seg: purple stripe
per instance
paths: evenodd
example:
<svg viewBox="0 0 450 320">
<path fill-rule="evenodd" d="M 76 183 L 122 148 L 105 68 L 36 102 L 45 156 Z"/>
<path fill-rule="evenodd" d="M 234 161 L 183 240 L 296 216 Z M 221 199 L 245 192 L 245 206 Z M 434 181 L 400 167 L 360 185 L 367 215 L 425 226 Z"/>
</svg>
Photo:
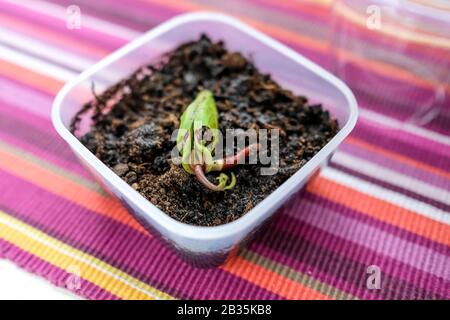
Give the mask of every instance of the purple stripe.
<svg viewBox="0 0 450 320">
<path fill-rule="evenodd" d="M 4 184 L 5 191 L 0 194 L 0 204 L 11 214 L 63 241 L 79 249 L 97 257 L 129 273 L 150 285 L 177 297 L 185 298 L 206 299 L 222 298 L 227 299 L 234 299 L 249 298 L 242 295 L 243 290 L 252 290 L 255 299 L 276 299 L 278 296 L 230 274 L 220 269 L 197 269 L 184 262 L 158 240 L 147 236 L 129 227 L 76 205 L 69 201 L 52 194 L 34 185 L 0 170 L 0 184 Z M 217 281 L 218 277 L 223 277 L 223 290 L 217 290 Z M 188 274 L 195 280 L 191 282 L 182 281 Z M 16 190 L 27 190 L 27 193 L 17 193 Z"/>
<path fill-rule="evenodd" d="M 118 298 L 111 293 L 84 279 L 80 279 L 80 288 L 72 290 L 66 287 L 68 278 L 71 274 L 31 254 L 4 240 L 0 239 L 0 258 L 5 258 L 12 261 L 19 266 L 27 271 L 37 275 L 46 279 L 54 285 L 71 291 L 76 294 L 88 299 L 111 300 L 117 300 Z"/>
<path fill-rule="evenodd" d="M 76 159 L 70 150 L 56 133 L 51 123 L 47 120 L 23 110 L 18 111 L 17 107 L 9 105 L 0 100 L 0 139 L 14 147 L 24 150 L 44 160 L 52 162 L 52 163 L 77 174 L 85 179 L 92 180 L 91 176 L 81 165 Z"/>
<path fill-rule="evenodd" d="M 441 147 L 438 149 L 433 150 L 430 148 L 425 148 L 418 144 L 414 143 L 408 143 L 395 138 L 395 133 L 378 128 L 360 125 L 362 126 L 356 126 L 352 134 L 352 136 L 373 144 L 377 147 L 381 147 L 408 157 L 446 171 L 450 171 L 450 162 L 447 157 L 444 157 L 445 152 L 448 147 Z"/>
<path fill-rule="evenodd" d="M 0 75 L 0 86 L 3 90 L 0 90 L 0 103 L 13 104 L 22 110 L 26 110 L 31 113 L 40 117 L 41 118 L 50 119 L 52 100 L 54 97 L 45 92 L 33 87 L 25 85 L 13 79 Z M 21 97 L 21 99 L 14 99 L 14 97 Z"/>
<path fill-rule="evenodd" d="M 101 14 L 104 19 L 111 21 L 122 26 L 125 20 L 126 21 L 133 17 L 133 21 L 136 25 L 137 30 L 145 31 L 157 24 L 158 24 L 174 16 L 186 12 L 183 10 L 179 10 L 161 6 L 156 3 L 150 5 L 144 2 L 138 1 L 135 2 L 131 5 L 124 6 L 119 2 L 112 2 L 108 0 L 97 0 L 97 1 L 81 0 L 82 5 L 85 9 L 89 8 L 94 14 Z M 66 0 L 65 3 L 69 3 L 71 2 Z"/>
<path fill-rule="evenodd" d="M 450 206 L 444 203 L 437 200 L 432 199 L 417 193 L 398 186 L 392 184 L 382 180 L 369 176 L 352 169 L 336 163 L 331 162 L 330 165 L 331 167 L 369 182 L 376 185 L 380 186 L 384 188 L 417 200 L 435 207 L 450 214 Z"/>
<path fill-rule="evenodd" d="M 448 280 L 450 280 L 450 271 L 445 268 L 450 262 L 450 253 L 448 252 L 441 254 L 436 252 L 431 248 L 416 244 L 410 242 L 369 224 L 365 224 L 358 220 L 340 214 L 338 210 L 331 210 L 325 207 L 316 199 L 312 200 L 305 197 L 297 197 L 291 206 L 287 207 L 284 212 L 296 220 L 301 221 L 332 235 L 354 243 L 358 245 L 357 247 L 365 247 L 376 253 L 386 257 L 386 261 L 391 258 L 403 263 L 397 263 L 392 261 L 388 262 L 390 269 L 385 271 L 406 281 L 414 273 L 421 270 L 434 276 Z M 428 262 L 432 256 L 433 262 L 431 266 Z M 404 263 L 412 267 L 412 268 L 405 266 Z"/>
<path fill-rule="evenodd" d="M 38 146 L 43 150 L 49 153 L 60 156 L 60 158 L 71 161 L 75 159 L 73 155 L 61 139 L 42 131 L 38 131 L 38 130 L 12 118 L 0 117 L 0 129 L 2 134 L 6 134 L 15 136 L 16 140 L 21 140 L 33 145 Z"/>
<path fill-rule="evenodd" d="M 353 66 L 352 73 L 353 81 L 346 76 L 340 75 L 351 88 L 358 100 L 360 107 L 380 113 L 400 121 L 411 121 L 412 116 L 418 112 L 418 106 L 426 105 L 426 98 L 423 93 L 427 89 L 421 89 L 422 91 L 422 96 L 410 93 L 407 95 L 403 93 L 401 97 L 406 99 L 396 101 L 397 98 L 390 97 L 387 93 L 387 88 L 378 88 L 377 91 L 370 91 L 372 87 L 366 88 L 361 88 L 361 79 L 365 79 L 363 75 L 357 75 L 358 72 L 363 73 L 357 66 Z M 449 125 L 449 117 L 445 111 L 448 106 L 443 106 L 440 114 L 436 116 L 433 120 L 422 126 L 432 131 L 446 135 L 450 134 Z M 394 82 L 391 86 L 407 85 L 414 93 L 414 90 L 420 90 L 420 87 L 389 78 L 372 73 L 371 75 L 378 78 L 377 82 Z M 446 99 L 450 99 L 448 93 Z M 380 95 L 385 98 L 380 98 Z"/>
<path fill-rule="evenodd" d="M 377 91 L 371 91 L 358 82 L 354 83 L 347 81 L 347 84 L 351 87 L 359 102 L 360 107 L 378 112 L 403 122 L 409 122 L 436 132 L 446 135 L 450 133 L 448 129 L 448 124 L 450 120 L 449 109 L 448 103 L 441 106 L 433 97 L 435 93 L 430 93 L 429 89 L 423 88 L 417 94 L 414 90 L 420 87 L 401 82 L 401 81 L 388 78 L 386 79 L 381 79 L 377 80 L 389 82 L 397 81 L 394 85 L 400 86 L 402 85 L 411 88 L 412 92 L 404 92 L 400 93 L 396 96 L 388 95 L 388 89 L 384 88 L 378 88 Z M 437 107 L 439 111 L 432 120 L 425 121 L 421 117 L 431 110 L 430 101 L 434 104 L 435 111 Z M 361 72 L 355 65 L 353 73 Z M 450 94 L 447 94 L 446 99 L 450 99 Z M 422 120 L 426 123 L 422 124 Z"/>
<path fill-rule="evenodd" d="M 387 232 L 397 237 L 414 244 L 426 247 L 440 254 L 448 255 L 449 251 L 447 246 L 416 234 L 369 216 L 357 211 L 344 206 L 308 192 L 305 192 L 302 198 L 313 202 L 317 202 L 326 210 L 339 212 L 339 214 L 351 219 L 360 221 L 362 223 L 379 229 L 384 232 Z"/>
<path fill-rule="evenodd" d="M 384 270 L 389 270 L 393 260 L 385 258 L 349 242 L 326 233 L 305 223 L 294 220 L 286 215 L 281 215 L 272 226 L 274 231 L 254 241 L 249 247 L 265 256 L 276 259 L 275 252 L 279 255 L 277 260 L 295 269 L 313 276 L 320 280 L 358 297 L 376 299 L 380 298 L 387 299 L 435 299 L 441 296 L 435 292 L 427 292 L 416 285 L 411 285 L 400 279 L 387 274 Z M 367 269 L 369 265 L 378 265 L 383 271 L 383 280 L 382 289 L 376 292 L 366 289 Z M 416 272 L 412 280 L 422 282 L 426 278 L 424 273 Z M 443 280 L 436 277 L 437 286 L 438 290 L 443 288 Z M 403 272 L 408 269 L 406 265 L 400 265 L 398 272 Z M 360 259 L 362 263 L 346 257 L 350 256 L 354 259 Z"/>
<path fill-rule="evenodd" d="M 76 158 L 65 160 L 56 154 L 49 153 L 32 144 L 23 141 L 11 135 L 6 134 L 0 131 L 0 141 L 5 142 L 14 148 L 22 150 L 33 155 L 41 160 L 46 161 L 57 167 L 61 168 L 74 174 L 85 180 L 94 182 L 92 175 L 81 166 L 79 162 L 74 159 Z"/>
<path fill-rule="evenodd" d="M 450 98 L 446 97 L 446 104 L 443 108 L 440 114 L 436 117 L 429 123 L 425 124 L 424 127 L 431 130 L 435 130 L 440 133 L 445 135 L 450 136 L 450 122 L 448 114 L 448 112 L 450 109 Z"/>
<path fill-rule="evenodd" d="M 59 156 L 64 159 L 72 161 L 75 159 L 71 151 L 52 128 L 52 124 L 48 121 L 46 121 L 46 125 L 36 117 L 30 114 L 26 114 L 24 111 L 20 112 L 15 112 L 17 108 L 0 103 L 0 128 L 3 133 L 7 133 L 14 136 L 19 139 L 40 147 L 41 149 Z"/>
<path fill-rule="evenodd" d="M 287 7 L 279 6 L 265 1 L 251 0 L 247 0 L 247 2 L 251 2 L 256 6 L 263 6 L 267 9 L 277 11 L 286 15 L 289 15 L 295 18 L 299 19 L 303 19 L 307 18 L 309 20 L 314 24 L 321 24 L 329 18 L 325 15 L 316 13 L 309 13 L 311 12 L 306 13 L 301 10 Z M 314 4 L 308 3 L 304 3 L 297 1 L 296 4 L 298 5 L 302 5 L 305 7 L 314 7 Z M 320 11 L 324 11 L 328 9 L 322 7 Z"/>
<path fill-rule="evenodd" d="M 450 179 L 441 176 L 406 163 L 402 162 L 396 160 L 377 153 L 370 153 L 365 149 L 359 147 L 350 143 L 344 143 L 339 147 L 339 151 L 347 153 L 365 160 L 390 169 L 425 182 L 448 191 L 450 191 Z"/>
<path fill-rule="evenodd" d="M 339 76 L 343 78 L 355 91 L 361 94 L 361 98 L 367 98 L 360 101 L 364 106 L 368 105 L 376 108 L 378 102 L 378 107 L 388 109 L 390 105 L 397 107 L 390 111 L 404 117 L 404 119 L 410 118 L 420 107 L 429 105 L 431 101 L 435 100 L 435 89 L 433 84 L 426 85 L 414 83 L 385 75 L 386 74 L 369 72 L 358 64 L 350 62 L 342 62 L 339 68 Z M 411 73 L 411 77 L 420 80 L 420 77 Z M 450 93 L 446 92 L 443 94 L 448 97 Z M 444 86 L 446 81 L 443 81 Z"/>
<path fill-rule="evenodd" d="M 434 155 L 447 158 L 448 154 L 447 150 L 450 146 L 440 142 L 405 131 L 400 128 L 396 129 L 379 122 L 374 122 L 369 118 L 359 117 L 357 125 L 354 131 L 352 131 L 352 135 L 360 136 L 364 137 L 364 131 L 369 135 L 377 135 L 388 137 L 393 140 L 406 146 L 410 149 L 419 149 L 426 153 L 431 153 Z M 450 136 L 448 140 L 450 141 Z"/>
<path fill-rule="evenodd" d="M 66 165 L 73 167 L 78 167 L 79 173 L 84 171 L 69 148 L 56 132 L 50 120 L 41 118 L 24 110 L 17 111 L 17 107 L 0 101 L 0 134 L 7 139 L 13 139 L 18 145 L 23 144 L 34 147 L 35 150 L 40 150 L 46 154 L 50 154 L 61 160 L 65 160 Z"/>
<path fill-rule="evenodd" d="M 49 118 L 43 118 L 31 113 L 24 110 L 18 110 L 18 107 L 14 104 L 9 103 L 1 100 L 0 97 L 0 110 L 1 118 L 6 118 L 18 122 L 20 126 L 33 127 L 33 129 L 42 133 L 53 137 L 57 137 L 55 130 Z"/>
</svg>

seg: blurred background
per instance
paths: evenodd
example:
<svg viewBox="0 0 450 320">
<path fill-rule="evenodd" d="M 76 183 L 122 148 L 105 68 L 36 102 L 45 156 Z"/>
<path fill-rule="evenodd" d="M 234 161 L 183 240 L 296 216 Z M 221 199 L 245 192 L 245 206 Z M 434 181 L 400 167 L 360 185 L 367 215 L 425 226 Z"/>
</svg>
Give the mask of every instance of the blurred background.
<svg viewBox="0 0 450 320">
<path fill-rule="evenodd" d="M 167 296 L 198 299 L 214 298 L 299 299 L 449 299 L 450 190 L 450 2 L 443 0 L 307 0 L 302 1 L 254 0 L 203 1 L 138 0 L 134 1 L 88 0 L 17 1 L 0 0 L 0 256 L 8 260 L 0 260 L 0 298 L 59 298 L 80 296 L 92 299 L 137 298 L 130 284 L 137 284 L 158 298 Z M 311 181 L 292 208 L 285 208 L 268 232 L 240 251 L 236 259 L 216 270 L 198 270 L 182 262 L 157 241 L 142 235 L 137 225 L 117 203 L 103 194 L 53 129 L 50 119 L 51 102 L 63 84 L 93 64 L 146 31 L 176 15 L 200 10 L 223 12 L 236 17 L 285 44 L 343 79 L 356 95 L 361 110 L 357 127 L 335 155 L 330 165 Z M 383 271 L 382 287 L 375 290 L 366 287 L 368 267 Z M 77 269 L 81 261 L 89 261 L 115 275 L 114 279 Z M 10 261 L 75 294 L 69 295 L 44 281 L 14 268 Z"/>
</svg>

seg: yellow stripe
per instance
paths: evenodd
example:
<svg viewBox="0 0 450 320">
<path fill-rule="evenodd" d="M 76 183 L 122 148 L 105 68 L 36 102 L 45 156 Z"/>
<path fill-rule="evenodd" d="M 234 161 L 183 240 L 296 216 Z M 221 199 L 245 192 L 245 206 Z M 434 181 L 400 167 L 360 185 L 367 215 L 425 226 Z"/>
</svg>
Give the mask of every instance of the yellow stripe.
<svg viewBox="0 0 450 320">
<path fill-rule="evenodd" d="M 62 242 L 23 222 L 0 211 L 0 237 L 22 249 L 59 268 L 70 272 L 76 266 L 80 271 L 80 277 L 96 285 L 122 299 L 172 299 L 174 298 L 146 284 L 124 272 L 92 256 L 74 248 Z"/>
</svg>

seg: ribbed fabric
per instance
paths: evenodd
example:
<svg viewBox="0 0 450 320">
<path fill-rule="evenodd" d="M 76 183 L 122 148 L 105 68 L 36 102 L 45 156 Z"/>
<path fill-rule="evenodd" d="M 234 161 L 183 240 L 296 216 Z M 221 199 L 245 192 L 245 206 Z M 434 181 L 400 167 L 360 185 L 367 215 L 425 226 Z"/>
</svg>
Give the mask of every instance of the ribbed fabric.
<svg viewBox="0 0 450 320">
<path fill-rule="evenodd" d="M 122 5 L 117 1 L 78 1 L 82 14 L 81 30 L 69 30 L 66 26 L 66 8 L 73 3 L 68 1 L 0 3 L 0 168 L 0 257 L 12 260 L 21 267 L 89 299 L 217 299 L 450 299 L 450 98 L 438 118 L 422 126 L 402 126 L 402 118 L 418 106 L 414 104 L 429 93 L 422 80 L 396 72 L 388 67 L 365 60 L 354 65 L 350 77 L 356 79 L 369 69 L 378 81 L 411 86 L 415 95 L 401 97 L 404 105 L 378 105 L 371 95 L 380 94 L 375 87 L 371 93 L 356 89 L 362 113 L 357 127 L 335 155 L 329 167 L 322 170 L 295 199 L 289 202 L 266 230 L 239 252 L 238 256 L 219 268 L 197 269 L 182 261 L 158 239 L 152 237 L 116 201 L 105 194 L 85 171 L 53 129 L 50 119 L 51 102 L 65 81 L 151 27 L 179 13 L 208 9 L 232 14 L 281 41 L 325 67 L 330 66 L 327 38 L 331 2 L 327 0 L 294 2 L 269 0 L 229 1 L 185 1 L 139 0 Z M 448 63 L 449 56 L 439 48 L 430 48 L 425 56 L 423 46 L 407 47 L 408 54 L 423 57 L 423 64 Z M 377 266 L 381 272 L 381 289 L 368 289 L 369 266 Z M 380 45 L 375 38 L 360 38 L 368 45 Z"/>
</svg>

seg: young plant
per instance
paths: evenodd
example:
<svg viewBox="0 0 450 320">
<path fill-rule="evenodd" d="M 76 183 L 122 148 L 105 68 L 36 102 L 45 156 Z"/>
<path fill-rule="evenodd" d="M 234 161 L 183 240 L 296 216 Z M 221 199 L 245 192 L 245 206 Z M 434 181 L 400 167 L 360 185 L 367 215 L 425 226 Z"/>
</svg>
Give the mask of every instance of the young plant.
<svg viewBox="0 0 450 320">
<path fill-rule="evenodd" d="M 215 191 L 222 191 L 233 188 L 236 183 L 236 176 L 231 172 L 231 178 L 226 174 L 222 172 L 231 168 L 242 162 L 245 158 L 258 151 L 261 145 L 257 144 L 253 144 L 243 149 L 235 155 L 217 160 L 213 159 L 219 137 L 218 120 L 218 114 L 213 94 L 207 90 L 203 90 L 198 94 L 196 98 L 187 108 L 181 117 L 180 126 L 176 139 L 177 147 L 182 157 L 182 165 L 186 172 L 195 175 L 199 182 L 209 189 Z M 213 183 L 207 179 L 206 174 L 210 172 L 221 172 L 217 178 L 218 184 Z"/>
</svg>

